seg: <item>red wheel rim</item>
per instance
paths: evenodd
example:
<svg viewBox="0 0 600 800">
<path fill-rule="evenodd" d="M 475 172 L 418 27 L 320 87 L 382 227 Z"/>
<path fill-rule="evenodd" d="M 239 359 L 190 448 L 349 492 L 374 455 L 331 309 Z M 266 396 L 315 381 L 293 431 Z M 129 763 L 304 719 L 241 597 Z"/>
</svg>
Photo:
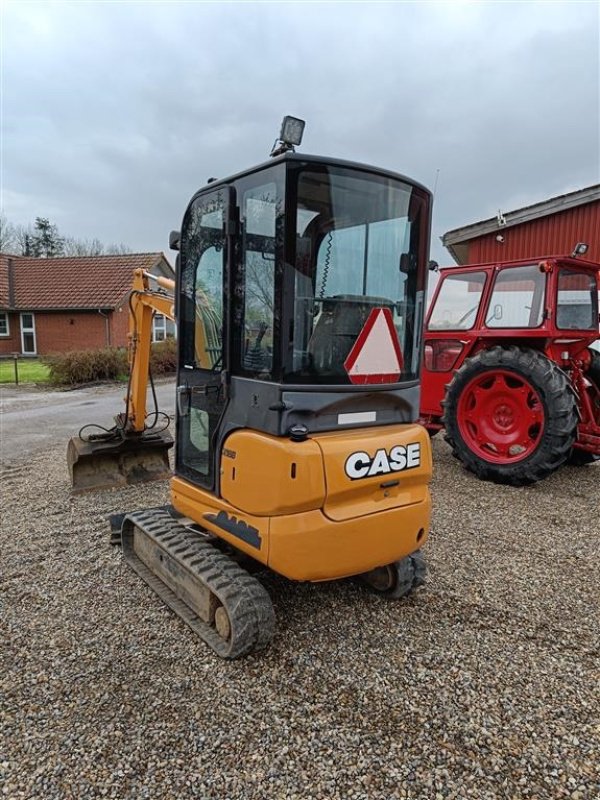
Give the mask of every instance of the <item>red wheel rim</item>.
<svg viewBox="0 0 600 800">
<path fill-rule="evenodd" d="M 458 425 L 461 436 L 469 449 L 486 461 L 501 464 L 511 464 L 524 460 L 535 451 L 542 437 L 544 426 L 544 408 L 539 394 L 525 378 L 518 373 L 506 370 L 495 370 L 478 375 L 469 382 L 461 394 L 457 409 Z"/>
</svg>

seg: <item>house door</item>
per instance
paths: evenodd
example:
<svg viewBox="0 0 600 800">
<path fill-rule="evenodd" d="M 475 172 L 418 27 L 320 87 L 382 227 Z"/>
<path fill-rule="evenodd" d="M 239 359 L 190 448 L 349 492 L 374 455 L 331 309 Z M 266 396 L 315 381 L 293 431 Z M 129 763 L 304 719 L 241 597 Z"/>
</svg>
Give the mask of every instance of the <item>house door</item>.
<svg viewBox="0 0 600 800">
<path fill-rule="evenodd" d="M 36 342 L 35 319 L 33 313 L 21 313 L 20 316 L 21 338 L 22 355 L 37 355 L 37 350 Z"/>
</svg>

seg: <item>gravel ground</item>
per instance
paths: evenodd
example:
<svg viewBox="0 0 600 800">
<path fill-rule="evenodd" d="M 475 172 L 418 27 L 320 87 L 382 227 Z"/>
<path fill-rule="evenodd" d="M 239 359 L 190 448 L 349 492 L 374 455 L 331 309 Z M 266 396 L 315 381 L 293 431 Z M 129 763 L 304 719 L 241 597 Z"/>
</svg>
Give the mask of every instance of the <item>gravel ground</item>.
<svg viewBox="0 0 600 800">
<path fill-rule="evenodd" d="M 109 546 L 105 515 L 166 502 L 167 485 L 158 484 L 69 498 L 63 446 L 51 448 L 23 464 L 15 460 L 5 468 L 2 480 L 2 555 L 0 785 L 6 798 L 269 798 L 384 800 L 390 798 L 539 798 L 600 798 L 599 519 L 599 467 L 567 468 L 533 488 L 518 489 L 482 484 L 463 471 L 439 436 L 435 439 L 434 530 L 425 549 L 430 569 L 427 586 L 401 602 L 385 602 L 351 582 L 300 586 L 268 574 L 265 579 L 278 615 L 279 631 L 269 651 L 231 664 L 218 660 L 121 561 L 119 551 Z"/>
</svg>

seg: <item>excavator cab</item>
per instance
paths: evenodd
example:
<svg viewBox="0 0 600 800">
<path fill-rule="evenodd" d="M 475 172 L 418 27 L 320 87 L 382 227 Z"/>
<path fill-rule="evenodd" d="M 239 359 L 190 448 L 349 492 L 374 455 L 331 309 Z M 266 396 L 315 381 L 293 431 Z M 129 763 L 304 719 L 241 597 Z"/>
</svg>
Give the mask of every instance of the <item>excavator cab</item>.
<svg viewBox="0 0 600 800">
<path fill-rule="evenodd" d="M 319 433 L 410 422 L 417 417 L 419 356 L 425 292 L 429 218 L 429 192 L 403 177 L 351 163 L 287 152 L 265 164 L 227 180 L 210 184 L 195 195 L 185 214 L 179 242 L 178 293 L 179 366 L 176 476 L 219 495 L 225 442 L 234 430 L 249 429 L 276 437 L 289 437 L 292 430 L 307 437 Z M 358 383 L 346 361 L 371 315 L 381 309 L 392 325 L 392 346 L 381 331 L 384 352 L 387 345 L 389 364 L 366 363 Z"/>
<path fill-rule="evenodd" d="M 422 583 L 425 569 L 420 550 L 428 535 L 431 505 L 428 485 L 432 469 L 429 436 L 419 424 L 419 374 L 427 275 L 431 193 L 414 181 L 389 171 L 343 160 L 299 155 L 283 140 L 268 162 L 226 179 L 212 181 L 194 195 L 172 240 L 178 251 L 174 312 L 178 328 L 176 443 L 170 507 L 120 515 L 118 536 L 127 562 L 218 655 L 231 659 L 266 646 L 275 630 L 272 604 L 255 571 L 267 567 L 293 581 L 321 581 L 356 576 L 387 598 L 400 598 Z M 159 301 L 148 288 L 149 276 L 144 276 L 133 306 L 134 374 L 127 416 L 133 430 L 141 430 L 151 310 Z"/>
</svg>

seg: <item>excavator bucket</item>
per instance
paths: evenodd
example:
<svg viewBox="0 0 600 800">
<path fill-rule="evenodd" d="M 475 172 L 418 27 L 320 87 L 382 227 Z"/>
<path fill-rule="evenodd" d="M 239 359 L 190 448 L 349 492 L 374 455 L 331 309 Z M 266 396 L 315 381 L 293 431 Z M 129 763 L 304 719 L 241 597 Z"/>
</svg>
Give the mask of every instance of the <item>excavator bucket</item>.
<svg viewBox="0 0 600 800">
<path fill-rule="evenodd" d="M 169 450 L 173 444 L 173 439 L 167 431 L 123 438 L 101 439 L 86 441 L 78 437 L 71 438 L 68 445 L 67 458 L 73 495 L 83 492 L 118 487 L 171 477 Z"/>
</svg>

